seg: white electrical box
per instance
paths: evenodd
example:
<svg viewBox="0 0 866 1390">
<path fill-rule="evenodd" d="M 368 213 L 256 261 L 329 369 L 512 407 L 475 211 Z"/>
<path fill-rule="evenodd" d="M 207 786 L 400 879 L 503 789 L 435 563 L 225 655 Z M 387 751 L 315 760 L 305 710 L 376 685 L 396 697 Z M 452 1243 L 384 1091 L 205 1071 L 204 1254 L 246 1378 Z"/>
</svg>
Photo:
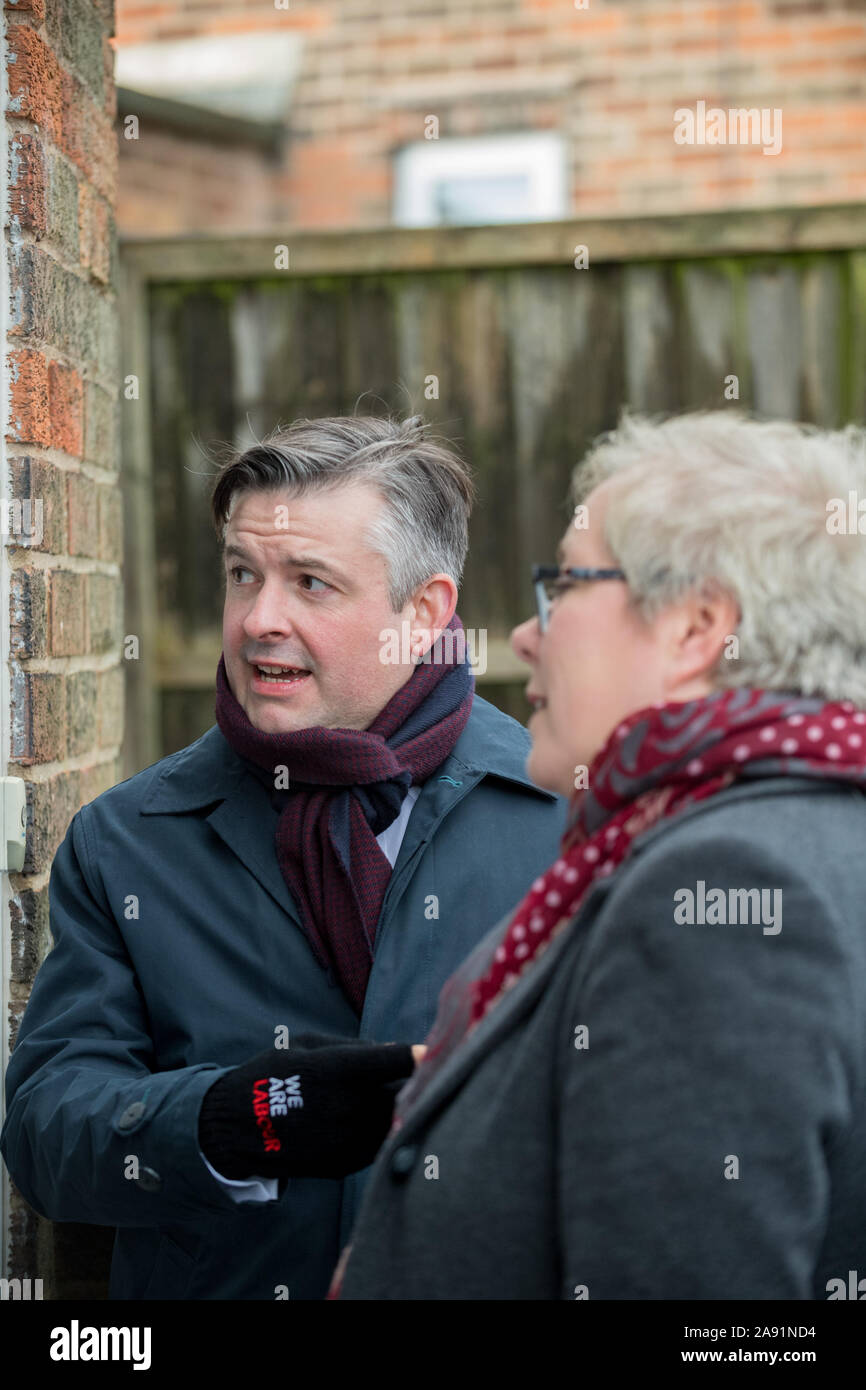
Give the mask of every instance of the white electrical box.
<svg viewBox="0 0 866 1390">
<path fill-rule="evenodd" d="M 0 871 L 20 873 L 24 866 L 26 847 L 26 794 L 25 781 L 17 777 L 2 777 L 0 781 Z"/>
</svg>

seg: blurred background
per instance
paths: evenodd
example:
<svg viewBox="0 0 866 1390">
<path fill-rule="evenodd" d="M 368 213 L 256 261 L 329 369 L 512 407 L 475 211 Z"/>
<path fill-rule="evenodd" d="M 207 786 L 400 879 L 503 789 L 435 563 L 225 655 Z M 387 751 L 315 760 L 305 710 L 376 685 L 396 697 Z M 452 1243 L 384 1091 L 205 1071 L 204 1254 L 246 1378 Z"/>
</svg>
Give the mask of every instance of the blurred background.
<svg viewBox="0 0 866 1390">
<path fill-rule="evenodd" d="M 507 645 L 508 630 L 531 610 L 530 562 L 550 559 L 564 526 L 568 476 L 591 437 L 614 424 L 623 404 L 650 411 L 730 406 L 836 424 L 862 418 L 866 404 L 866 5 L 859 0 L 590 0 L 394 0 L 384 7 L 369 0 L 207 0 L 117 0 L 115 46 L 119 145 L 118 216 L 125 371 L 134 373 L 139 409 L 124 408 L 125 631 L 142 634 L 142 657 L 127 681 L 126 775 L 193 740 L 213 723 L 214 675 L 221 648 L 222 573 L 206 502 L 214 452 L 225 442 L 240 446 L 297 416 L 366 410 L 418 411 L 456 442 L 476 470 L 480 494 L 459 610 L 466 626 L 489 631 L 488 668 L 478 690 L 523 721 L 525 677 Z M 773 152 L 765 140 L 677 143 L 675 112 L 748 107 L 779 127 Z"/>
<path fill-rule="evenodd" d="M 579 8 L 570 0 L 323 0 L 280 5 L 273 0 L 117 0 L 115 43 L 118 104 L 147 117 L 148 138 L 124 145 L 117 217 L 123 236 L 363 227 L 655 213 L 854 200 L 866 198 L 866 6 L 859 0 L 597 0 Z M 710 105 L 783 108 L 785 141 L 781 155 L 764 158 L 749 148 L 682 149 L 671 142 L 672 110 L 700 100 Z M 424 137 L 427 115 L 439 120 L 438 142 Z"/>
</svg>

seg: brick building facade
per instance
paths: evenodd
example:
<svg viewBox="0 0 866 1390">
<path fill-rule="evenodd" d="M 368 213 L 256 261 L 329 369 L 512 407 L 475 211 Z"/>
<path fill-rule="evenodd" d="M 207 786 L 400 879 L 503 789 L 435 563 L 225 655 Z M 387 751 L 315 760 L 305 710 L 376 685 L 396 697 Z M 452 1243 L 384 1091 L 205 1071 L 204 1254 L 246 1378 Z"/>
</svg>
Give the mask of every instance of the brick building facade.
<svg viewBox="0 0 866 1390">
<path fill-rule="evenodd" d="M 863 0 L 588 0 L 431 0 L 405 0 L 384 6 L 361 0 L 213 0 L 175 0 L 117 0 L 117 51 L 153 41 L 295 33 L 301 57 L 288 104 L 285 137 L 271 154 L 251 147 L 240 135 L 193 133 L 153 112 L 138 140 L 122 142 L 118 223 L 122 234 L 382 226 L 391 220 L 398 151 L 425 138 L 425 119 L 436 116 L 441 139 L 556 130 L 564 142 L 567 189 L 561 216 L 613 216 L 758 206 L 853 202 L 866 198 L 866 5 Z M 785 136 L 779 153 L 768 157 L 756 146 L 677 145 L 672 138 L 674 111 L 703 101 L 709 106 L 780 109 Z"/>
<path fill-rule="evenodd" d="M 5 774 L 26 780 L 28 849 L 22 873 L 2 876 L 4 929 L 12 949 L 4 971 L 4 1049 L 12 1045 L 38 964 L 48 948 L 48 884 L 52 858 L 77 808 L 120 780 L 123 727 L 122 614 L 122 512 L 118 470 L 118 394 L 117 249 L 114 223 L 117 165 L 113 71 L 114 0 L 6 0 L 4 18 L 6 188 L 8 215 L 3 251 L 8 303 L 5 308 L 5 431 L 2 492 L 31 522 L 19 531 L 10 526 L 0 548 L 3 646 L 9 658 L 0 675 Z M 82 1250 L 105 1241 L 104 1233 L 43 1222 L 17 1195 L 4 1172 L 10 1277 L 42 1277 L 45 1297 L 88 1295 Z"/>
</svg>

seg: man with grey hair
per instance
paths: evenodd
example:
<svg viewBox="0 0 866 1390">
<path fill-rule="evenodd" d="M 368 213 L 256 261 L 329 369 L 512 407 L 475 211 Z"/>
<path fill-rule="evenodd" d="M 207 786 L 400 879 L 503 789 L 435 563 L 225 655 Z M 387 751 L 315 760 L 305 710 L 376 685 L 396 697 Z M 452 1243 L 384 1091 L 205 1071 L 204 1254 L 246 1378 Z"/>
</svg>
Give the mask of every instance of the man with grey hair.
<svg viewBox="0 0 866 1390">
<path fill-rule="evenodd" d="M 52 1219 L 117 1226 L 110 1296 L 127 1299 L 321 1299 L 351 1225 L 364 1175 L 389 1127 L 395 1092 L 412 1068 L 444 981 L 556 849 L 564 820 L 564 801 L 532 784 L 524 769 L 530 740 L 524 728 L 477 695 L 465 650 L 455 606 L 466 550 L 472 486 L 467 468 L 449 448 L 427 437 L 419 422 L 355 417 L 298 422 L 227 461 L 214 481 L 212 515 L 223 544 L 226 586 L 215 725 L 197 740 L 79 809 L 53 863 L 49 896 L 55 945 L 39 972 L 8 1072 L 3 1152 L 15 1182 L 35 1210 Z"/>
</svg>

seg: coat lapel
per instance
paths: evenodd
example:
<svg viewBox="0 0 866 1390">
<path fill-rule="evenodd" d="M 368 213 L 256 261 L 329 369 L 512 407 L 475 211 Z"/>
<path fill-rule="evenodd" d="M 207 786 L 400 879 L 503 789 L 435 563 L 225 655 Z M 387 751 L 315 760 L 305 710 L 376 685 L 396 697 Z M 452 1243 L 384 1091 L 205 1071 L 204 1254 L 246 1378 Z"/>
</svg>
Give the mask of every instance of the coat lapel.
<svg viewBox="0 0 866 1390">
<path fill-rule="evenodd" d="M 140 813 L 144 815 L 177 814 L 212 806 L 205 819 L 225 844 L 298 926 L 300 920 L 294 900 L 281 874 L 274 849 L 274 839 L 278 817 L 268 798 L 266 790 L 233 753 L 217 726 L 213 726 L 165 769 L 142 801 Z"/>
<path fill-rule="evenodd" d="M 616 883 L 617 875 L 595 881 L 591 887 L 576 916 L 545 952 L 479 1024 L 464 1044 L 458 1047 L 432 1079 L 406 1114 L 403 1125 L 387 1141 L 388 1148 L 399 1147 L 463 1082 L 479 1063 L 535 1004 L 574 937 L 586 924 L 589 911 L 595 913 L 602 899 Z M 745 781 L 725 791 L 725 803 L 767 794 L 789 794 L 792 787 L 805 793 L 822 790 L 822 784 L 814 780 L 788 777 Z M 629 857 L 629 863 L 660 835 L 670 829 L 670 821 L 663 820 L 635 839 Z M 714 810 L 714 798 L 708 798 L 687 807 L 677 815 L 679 821 Z M 491 933 L 503 934 L 512 915 L 510 911 Z"/>
<path fill-rule="evenodd" d="M 215 724 L 200 738 L 169 760 L 143 799 L 139 810 L 142 815 L 175 814 L 212 807 L 206 818 L 215 832 L 299 928 L 301 918 L 281 873 L 273 846 L 278 817 L 262 783 L 245 767 Z M 381 918 L 391 915 L 411 878 L 418 851 L 429 841 L 443 817 L 488 773 L 506 779 L 547 800 L 555 797 L 533 784 L 524 771 L 525 751 L 502 737 L 505 715 L 476 696 L 470 718 L 450 756 L 424 786 L 410 818 L 386 894 Z"/>
<path fill-rule="evenodd" d="M 388 1142 L 398 1146 L 409 1139 L 413 1131 L 458 1088 L 479 1063 L 535 1004 L 574 938 L 575 931 L 579 931 L 588 909 L 595 910 L 600 899 L 610 891 L 610 881 L 606 879 L 597 882 L 590 888 L 578 914 L 508 992 L 499 1001 L 476 1027 L 465 1042 L 459 1046 L 431 1080 L 404 1118 L 404 1123 Z M 491 934 L 503 935 L 512 915 L 510 911 Z"/>
</svg>

